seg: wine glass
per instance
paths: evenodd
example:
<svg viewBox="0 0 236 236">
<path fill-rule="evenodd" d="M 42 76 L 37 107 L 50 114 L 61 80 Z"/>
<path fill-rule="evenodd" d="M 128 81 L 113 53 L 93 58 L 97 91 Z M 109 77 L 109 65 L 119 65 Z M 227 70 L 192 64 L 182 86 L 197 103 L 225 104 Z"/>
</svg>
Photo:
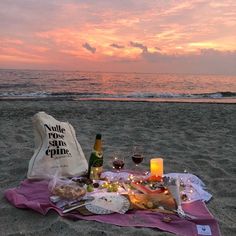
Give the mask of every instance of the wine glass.
<svg viewBox="0 0 236 236">
<path fill-rule="evenodd" d="M 112 157 L 112 163 L 113 169 L 114 169 L 118 172 L 122 169 L 123 169 L 125 163 L 124 160 L 124 156 L 121 154 L 117 152 L 115 152 Z"/>
<path fill-rule="evenodd" d="M 138 146 L 135 146 L 133 149 L 132 155 L 131 158 L 132 156 L 132 160 L 135 164 L 136 166 L 136 170 L 141 162 L 142 164 L 142 162 L 144 158 L 143 154 L 143 150 L 142 147 Z"/>
</svg>

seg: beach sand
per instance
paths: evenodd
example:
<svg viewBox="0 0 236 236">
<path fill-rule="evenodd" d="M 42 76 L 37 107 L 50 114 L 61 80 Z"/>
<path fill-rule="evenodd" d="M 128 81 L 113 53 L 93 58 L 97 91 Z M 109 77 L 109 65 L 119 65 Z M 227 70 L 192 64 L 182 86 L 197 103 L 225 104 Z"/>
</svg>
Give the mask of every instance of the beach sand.
<svg viewBox="0 0 236 236">
<path fill-rule="evenodd" d="M 79 141 L 87 158 L 90 154 L 96 133 L 101 132 L 103 136 L 105 169 L 111 169 L 109 158 L 114 150 L 121 150 L 126 156 L 126 167 L 135 166 L 127 155 L 135 144 L 142 144 L 145 150 L 145 161 L 140 165 L 148 170 L 150 157 L 164 156 L 165 173 L 187 171 L 200 177 L 206 185 L 213 198 L 207 205 L 212 214 L 218 219 L 222 234 L 227 236 L 236 235 L 236 129 L 236 104 L 206 104 L 172 103 L 126 102 L 84 101 L 0 101 L 0 163 L 1 167 L 0 178 L 1 197 L 0 208 L 0 235 L 119 235 L 134 235 L 138 236 L 153 235 L 173 235 L 148 228 L 122 227 L 90 221 L 73 221 L 63 218 L 51 211 L 46 217 L 30 210 L 15 209 L 3 196 L 3 190 L 17 186 L 21 180 L 25 179 L 28 167 L 28 163 L 34 151 L 34 138 L 31 117 L 39 111 L 44 111 L 62 121 L 69 121 L 74 127 Z"/>
</svg>

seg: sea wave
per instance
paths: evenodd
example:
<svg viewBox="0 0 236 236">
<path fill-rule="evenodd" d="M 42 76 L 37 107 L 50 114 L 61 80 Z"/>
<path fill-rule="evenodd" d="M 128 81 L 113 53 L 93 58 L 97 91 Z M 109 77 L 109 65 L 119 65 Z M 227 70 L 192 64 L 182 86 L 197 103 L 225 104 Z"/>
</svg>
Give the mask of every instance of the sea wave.
<svg viewBox="0 0 236 236">
<path fill-rule="evenodd" d="M 7 83 L 0 84 L 0 89 L 17 89 L 15 88 L 19 89 L 24 88 L 30 88 L 35 87 L 37 86 L 31 83 L 27 82 L 28 83 L 15 83 L 11 84 Z"/>
<path fill-rule="evenodd" d="M 50 97 L 51 95 L 52 94 L 45 92 L 31 92 L 27 93 L 13 92 L 2 92 L 4 93 L 0 93 L 0 97 L 5 98 L 19 98 L 19 99 L 24 97 L 27 98 L 33 98 Z"/>
<path fill-rule="evenodd" d="M 115 94 L 93 93 L 89 93 L 83 92 L 85 93 L 69 92 L 58 92 L 54 93 L 44 92 L 31 92 L 27 93 L 13 92 L 2 92 L 4 93 L 0 93 L 0 98 L 13 98 L 15 99 L 20 98 L 18 99 L 25 98 L 33 98 L 37 99 L 44 98 L 55 98 L 53 99 L 60 98 L 68 99 L 91 98 L 98 98 L 96 99 L 108 98 L 113 99 L 111 98 L 120 99 L 118 98 L 125 99 L 123 98 L 135 100 L 134 99 L 140 100 L 138 99 L 153 99 L 157 98 L 168 99 L 210 99 L 233 98 L 236 98 L 236 92 L 219 92 L 211 93 L 189 94 L 185 94 L 163 93 L 144 93 L 138 92 L 140 93 L 120 94 Z"/>
<path fill-rule="evenodd" d="M 184 98 L 189 98 L 193 99 L 196 98 L 212 98 L 210 99 L 219 98 L 225 98 L 230 97 L 228 98 L 236 97 L 236 92 L 215 92 L 213 93 L 208 93 L 190 94 L 184 94 L 166 93 L 133 93 L 126 96 L 129 98 L 136 98 L 134 97 L 141 98 Z"/>
</svg>

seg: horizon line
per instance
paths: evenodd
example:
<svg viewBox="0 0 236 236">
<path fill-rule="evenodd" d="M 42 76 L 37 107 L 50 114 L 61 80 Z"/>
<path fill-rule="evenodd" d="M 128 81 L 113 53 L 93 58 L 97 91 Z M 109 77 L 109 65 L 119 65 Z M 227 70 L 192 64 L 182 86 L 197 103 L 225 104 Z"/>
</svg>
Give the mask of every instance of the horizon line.
<svg viewBox="0 0 236 236">
<path fill-rule="evenodd" d="M 236 74 L 228 73 L 198 73 L 180 72 L 139 72 L 135 71 L 131 72 L 121 71 L 106 71 L 88 70 L 83 70 L 63 69 L 65 70 L 59 69 L 41 69 L 23 68 L 1 68 L 0 66 L 0 70 L 20 70 L 41 71 L 47 71 L 66 72 L 75 72 L 98 73 L 103 73 L 122 74 L 171 74 L 195 75 L 209 75 L 228 76 L 236 76 Z"/>
</svg>

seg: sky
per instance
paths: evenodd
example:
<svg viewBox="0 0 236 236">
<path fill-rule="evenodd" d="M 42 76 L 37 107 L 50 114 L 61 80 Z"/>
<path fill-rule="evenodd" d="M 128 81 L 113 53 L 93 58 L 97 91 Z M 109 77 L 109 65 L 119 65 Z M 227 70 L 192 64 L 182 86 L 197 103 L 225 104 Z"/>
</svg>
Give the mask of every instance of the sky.
<svg viewBox="0 0 236 236">
<path fill-rule="evenodd" d="M 0 0 L 0 68 L 69 70 L 129 72 L 214 74 L 236 74 L 236 0 L 116 0 Z"/>
</svg>

